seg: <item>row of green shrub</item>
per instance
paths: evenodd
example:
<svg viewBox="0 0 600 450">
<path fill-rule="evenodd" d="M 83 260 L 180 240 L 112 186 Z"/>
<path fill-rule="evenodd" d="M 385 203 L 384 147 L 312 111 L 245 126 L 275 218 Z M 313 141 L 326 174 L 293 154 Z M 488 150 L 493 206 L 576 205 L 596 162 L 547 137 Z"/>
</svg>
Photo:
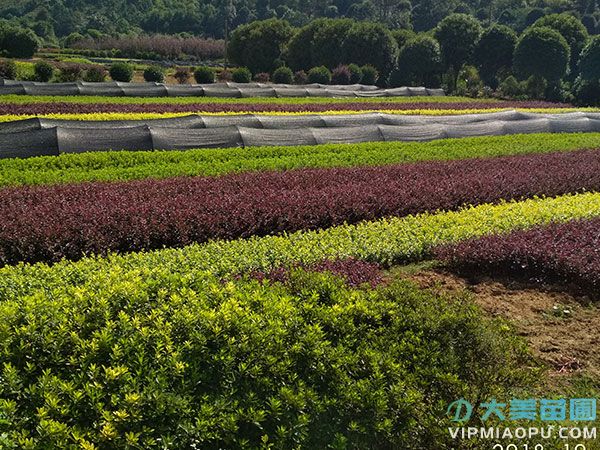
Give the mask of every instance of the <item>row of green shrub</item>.
<svg viewBox="0 0 600 450">
<path fill-rule="evenodd" d="M 92 82 L 104 82 L 109 74 L 112 80 L 117 81 L 129 82 L 133 79 L 134 73 L 134 68 L 130 64 L 124 63 L 116 63 L 110 66 L 108 71 L 101 65 L 96 65 L 72 63 L 67 62 L 53 64 L 44 60 L 40 60 L 35 63 L 33 67 L 33 76 L 28 80 L 32 81 L 47 82 L 54 80 L 60 82 L 69 82 L 81 80 Z M 0 78 L 9 79 L 18 79 L 18 70 L 17 65 L 14 60 L 7 59 L 0 62 Z M 143 73 L 144 79 L 149 82 L 164 82 L 165 72 L 163 68 L 158 66 L 148 66 Z"/>
<path fill-rule="evenodd" d="M 463 138 L 458 146 L 456 139 L 441 140 L 424 143 L 370 143 L 290 147 L 262 147 L 239 149 L 205 149 L 182 151 L 154 152 L 113 152 L 74 154 L 26 159 L 0 160 L 0 186 L 67 183 L 91 181 L 121 181 L 148 178 L 165 178 L 177 176 L 216 176 L 234 172 L 266 170 L 286 170 L 311 167 L 343 167 L 392 164 L 430 160 L 444 160 L 564 151 L 598 147 L 599 133 L 545 135 L 545 134 Z"/>
<path fill-rule="evenodd" d="M 253 76 L 252 72 L 248 68 L 244 67 L 238 68 L 225 75 L 223 70 L 219 75 L 219 79 L 225 81 L 233 81 L 237 83 L 249 83 L 253 80 L 257 82 L 266 83 L 270 81 L 277 84 L 304 84 L 308 83 L 329 84 L 345 85 L 363 83 L 361 84 L 373 85 L 377 82 L 379 75 L 376 69 L 372 66 L 368 65 L 361 67 L 355 64 L 341 65 L 332 71 L 324 66 L 315 67 L 306 72 L 302 70 L 294 72 L 288 67 L 283 65 L 274 70 L 272 73 L 262 72 Z M 217 73 L 214 69 L 207 67 L 199 67 L 194 72 L 194 77 L 197 83 L 203 84 L 214 83 L 217 77 Z"/>
<path fill-rule="evenodd" d="M 534 382 L 527 353 L 504 324 L 484 318 L 467 297 L 432 294 L 402 281 L 376 290 L 352 290 L 331 275 L 294 270 L 286 284 L 241 280 L 225 282 L 199 269 L 174 275 L 168 263 L 156 268 L 122 271 L 118 266 L 99 273 L 91 280 L 0 303 L 0 418 L 0 446 L 4 449 L 82 449 L 299 448 L 428 448 L 434 441 L 437 449 L 453 446 L 443 418 L 448 404 L 459 398 L 509 398 L 513 391 Z"/>
</svg>

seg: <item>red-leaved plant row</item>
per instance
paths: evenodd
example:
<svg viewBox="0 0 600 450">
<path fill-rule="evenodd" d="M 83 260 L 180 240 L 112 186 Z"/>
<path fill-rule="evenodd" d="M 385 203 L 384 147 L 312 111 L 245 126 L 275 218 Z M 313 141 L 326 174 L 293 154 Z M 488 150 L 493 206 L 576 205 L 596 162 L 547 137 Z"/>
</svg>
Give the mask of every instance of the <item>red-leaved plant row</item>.
<svg viewBox="0 0 600 450">
<path fill-rule="evenodd" d="M 70 185 L 15 187 L 0 190 L 0 265 L 22 261 L 55 261 L 63 258 L 76 259 L 91 253 L 101 254 L 111 251 L 123 252 L 182 246 L 212 239 L 231 239 L 308 229 L 315 229 L 391 216 L 401 216 L 428 211 L 456 209 L 466 204 L 476 204 L 543 195 L 551 196 L 586 190 L 600 190 L 600 150 L 585 150 L 576 152 L 453 161 L 442 161 L 374 167 L 296 170 L 283 172 L 251 172 L 217 177 L 191 177 L 111 183 L 87 183 Z"/>
<path fill-rule="evenodd" d="M 464 273 L 488 273 L 494 275 L 507 275 L 530 278 L 540 281 L 556 282 L 600 297 L 600 219 L 588 219 L 559 224 L 553 224 L 501 235 L 493 235 L 466 241 L 453 245 L 441 246 L 434 251 L 435 256 L 446 263 L 449 267 Z"/>
<path fill-rule="evenodd" d="M 357 287 L 366 284 L 375 287 L 383 282 L 382 268 L 379 264 L 370 262 L 363 261 L 353 258 L 345 258 L 347 259 L 329 260 L 325 260 L 315 264 L 308 265 L 298 264 L 291 268 L 279 267 L 268 272 L 260 271 L 255 271 L 250 273 L 250 277 L 260 280 L 267 279 L 271 281 L 275 281 L 285 283 L 289 281 L 291 270 L 296 269 L 302 269 L 312 272 L 328 272 L 341 278 L 351 287 Z"/>
<path fill-rule="evenodd" d="M 511 108 L 566 108 L 571 106 L 566 104 L 558 104 L 536 101 L 504 101 L 500 102 L 443 102 L 354 102 L 311 104 L 238 103 L 199 103 L 177 104 L 156 104 L 88 103 L 50 102 L 45 103 L 25 104 L 0 103 L 0 115 L 7 115 L 11 114 L 24 115 L 59 114 L 65 113 L 72 114 L 101 113 L 174 113 L 197 112 L 217 113 L 266 112 L 313 112 L 317 113 L 331 111 L 412 110 L 458 110 Z"/>
</svg>

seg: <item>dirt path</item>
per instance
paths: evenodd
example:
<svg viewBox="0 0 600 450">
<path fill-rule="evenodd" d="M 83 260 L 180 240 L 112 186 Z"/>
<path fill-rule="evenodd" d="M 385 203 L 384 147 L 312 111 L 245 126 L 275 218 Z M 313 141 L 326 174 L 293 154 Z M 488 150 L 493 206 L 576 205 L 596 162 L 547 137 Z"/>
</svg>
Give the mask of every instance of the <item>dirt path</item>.
<svg viewBox="0 0 600 450">
<path fill-rule="evenodd" d="M 556 383 L 562 384 L 564 376 L 583 375 L 594 380 L 600 380 L 600 308 L 590 303 L 587 297 L 575 297 L 554 286 L 542 286 L 510 280 L 499 280 L 488 278 L 464 279 L 440 269 L 423 269 L 409 272 L 393 272 L 393 276 L 410 279 L 424 288 L 442 292 L 466 290 L 472 294 L 475 302 L 490 315 L 506 319 L 513 323 L 517 331 L 528 343 L 534 355 L 550 367 L 549 375 Z"/>
</svg>

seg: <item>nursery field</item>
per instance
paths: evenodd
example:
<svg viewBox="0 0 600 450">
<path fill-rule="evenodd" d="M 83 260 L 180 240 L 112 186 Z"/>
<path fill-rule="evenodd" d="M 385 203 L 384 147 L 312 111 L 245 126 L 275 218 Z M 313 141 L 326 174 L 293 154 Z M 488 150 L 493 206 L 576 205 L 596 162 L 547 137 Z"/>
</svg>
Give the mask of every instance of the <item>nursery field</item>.
<svg viewBox="0 0 600 450">
<path fill-rule="evenodd" d="M 472 449 L 493 447 L 491 440 L 453 438 L 447 428 L 458 426 L 446 412 L 455 400 L 510 402 L 514 398 L 597 398 L 600 391 L 600 309 L 600 114 L 559 104 L 448 97 L 324 98 L 146 98 L 6 95 L 0 99 L 0 449 L 182 449 L 197 448 Z M 563 449 L 559 435 L 501 441 Z M 539 427 L 539 416 L 529 422 L 506 417 L 485 422 L 487 426 Z M 211 136 L 204 149 L 181 143 L 190 137 Z M 308 129 L 315 142 L 299 145 L 290 137 Z M 596 449 L 596 439 L 568 441 Z M 238 139 L 222 145 L 226 133 L 237 133 Z M 269 145 L 253 145 L 261 136 L 269 138 Z M 479 416 L 464 426 L 483 426 Z"/>
</svg>

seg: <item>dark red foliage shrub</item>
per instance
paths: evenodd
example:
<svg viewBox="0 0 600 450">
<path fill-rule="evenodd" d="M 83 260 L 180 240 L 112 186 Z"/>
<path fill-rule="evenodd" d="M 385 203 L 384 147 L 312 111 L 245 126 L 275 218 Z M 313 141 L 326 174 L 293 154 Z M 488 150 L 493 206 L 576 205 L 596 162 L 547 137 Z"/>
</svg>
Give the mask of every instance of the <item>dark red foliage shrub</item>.
<svg viewBox="0 0 600 450">
<path fill-rule="evenodd" d="M 600 190 L 600 151 L 585 150 L 576 152 L 453 161 L 441 161 L 373 167 L 297 170 L 282 172 L 256 172 L 227 175 L 219 178 L 191 177 L 111 183 L 88 183 L 69 185 L 5 188 L 0 191 L 0 264 L 10 264 L 19 261 L 55 261 L 63 258 L 76 259 L 90 253 L 123 252 L 182 246 L 212 239 L 231 239 L 308 229 L 315 229 L 391 216 L 402 216 L 428 211 L 456 209 L 466 204 L 476 204 L 543 195 L 553 196 L 586 190 Z"/>
<path fill-rule="evenodd" d="M 533 278 L 538 281 L 547 281 L 556 282 L 573 287 L 598 297 L 600 286 L 600 219 L 591 219 L 538 227 L 532 229 L 474 239 L 453 245 L 442 246 L 435 250 L 435 256 L 456 270 L 464 272 L 473 272 Z"/>
<path fill-rule="evenodd" d="M 334 85 L 349 85 L 351 82 L 352 74 L 348 66 L 340 65 L 333 70 L 332 75 L 331 83 Z"/>
<path fill-rule="evenodd" d="M 264 83 L 268 83 L 270 80 L 270 74 L 268 73 L 257 73 L 253 78 L 253 79 L 255 82 Z"/>
</svg>

